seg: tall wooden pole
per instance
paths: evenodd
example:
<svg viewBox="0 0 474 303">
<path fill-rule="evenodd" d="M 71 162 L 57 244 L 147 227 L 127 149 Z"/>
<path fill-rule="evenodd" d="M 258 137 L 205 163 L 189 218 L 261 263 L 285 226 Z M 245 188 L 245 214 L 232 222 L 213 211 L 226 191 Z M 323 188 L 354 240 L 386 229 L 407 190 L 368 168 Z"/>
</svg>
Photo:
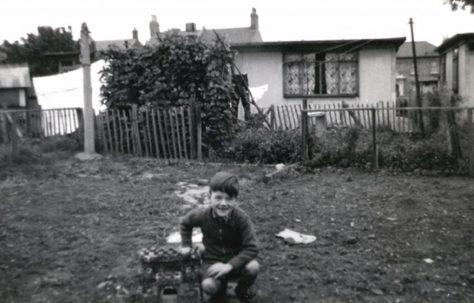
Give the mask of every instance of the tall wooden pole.
<svg viewBox="0 0 474 303">
<path fill-rule="evenodd" d="M 94 114 L 92 106 L 92 96 L 90 58 L 90 42 L 89 31 L 86 23 L 82 23 L 81 30 L 81 37 L 80 41 L 81 49 L 81 53 L 80 57 L 83 70 L 83 81 L 84 103 L 83 111 L 84 129 L 84 153 L 95 153 L 94 128 Z"/>
<path fill-rule="evenodd" d="M 417 66 L 417 59 L 415 43 L 413 27 L 413 21 L 411 17 L 409 21 L 411 31 L 412 45 L 413 58 L 414 70 L 415 80 L 416 94 L 416 98 L 417 106 L 421 108 L 422 106 L 420 88 Z M 420 109 L 418 112 L 418 126 L 419 124 L 421 134 L 424 135 L 424 128 L 422 112 Z"/>
<path fill-rule="evenodd" d="M 301 115 L 301 121 L 302 141 L 302 157 L 303 161 L 305 161 L 309 160 L 308 142 L 308 114 L 306 111 L 308 107 L 307 103 L 307 99 L 303 99 Z"/>
</svg>

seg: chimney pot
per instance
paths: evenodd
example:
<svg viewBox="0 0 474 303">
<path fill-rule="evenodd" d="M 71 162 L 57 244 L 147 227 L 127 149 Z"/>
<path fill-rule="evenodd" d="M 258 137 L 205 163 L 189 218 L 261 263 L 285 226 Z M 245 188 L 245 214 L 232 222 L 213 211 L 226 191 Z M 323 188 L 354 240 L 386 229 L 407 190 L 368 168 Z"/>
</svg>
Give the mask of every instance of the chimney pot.
<svg viewBox="0 0 474 303">
<path fill-rule="evenodd" d="M 136 28 L 134 28 L 134 30 L 132 32 L 132 37 L 134 40 L 138 40 L 138 32 Z"/>
<path fill-rule="evenodd" d="M 258 30 L 259 25 L 258 24 L 258 16 L 255 8 L 252 8 L 251 19 L 251 24 L 250 28 L 254 30 Z"/>
<path fill-rule="evenodd" d="M 160 31 L 159 28 L 159 22 L 158 24 L 156 15 L 152 15 L 152 22 L 151 20 L 149 25 L 150 31 L 150 35 L 151 39 L 152 39 L 156 38 Z"/>
<path fill-rule="evenodd" d="M 186 32 L 195 32 L 196 30 L 196 24 L 194 23 L 187 23 L 186 26 Z"/>
</svg>

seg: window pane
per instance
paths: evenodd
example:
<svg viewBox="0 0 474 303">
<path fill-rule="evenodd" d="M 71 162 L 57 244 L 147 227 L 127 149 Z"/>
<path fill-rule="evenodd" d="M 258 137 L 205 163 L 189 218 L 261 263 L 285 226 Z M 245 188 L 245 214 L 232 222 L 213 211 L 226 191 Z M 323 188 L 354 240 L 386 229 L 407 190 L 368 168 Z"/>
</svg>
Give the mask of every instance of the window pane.
<svg viewBox="0 0 474 303">
<path fill-rule="evenodd" d="M 288 95 L 301 95 L 305 96 L 318 95 L 335 95 L 344 94 L 349 95 L 357 93 L 357 69 L 358 71 L 357 53 L 308 53 L 304 54 L 285 54 L 283 59 L 284 61 L 284 93 Z"/>
<path fill-rule="evenodd" d="M 302 93 L 305 95 L 309 95 L 314 94 L 315 84 L 315 58 L 314 54 L 306 54 L 303 56 L 302 77 Z"/>
<path fill-rule="evenodd" d="M 325 63 L 326 71 L 326 76 L 327 94 L 331 95 L 338 94 L 339 94 L 339 88 L 338 90 L 339 82 L 339 77 L 338 73 L 337 62 L 333 62 L 331 61 Z"/>
<path fill-rule="evenodd" d="M 353 94 L 357 93 L 357 80 L 356 82 L 357 76 L 356 77 L 357 71 L 357 64 L 354 62 L 343 62 L 341 63 L 340 64 L 339 70 L 340 78 L 340 93 L 343 94 Z"/>
<path fill-rule="evenodd" d="M 285 93 L 293 95 L 300 94 L 299 73 L 300 63 L 287 63 L 285 66 Z"/>
</svg>

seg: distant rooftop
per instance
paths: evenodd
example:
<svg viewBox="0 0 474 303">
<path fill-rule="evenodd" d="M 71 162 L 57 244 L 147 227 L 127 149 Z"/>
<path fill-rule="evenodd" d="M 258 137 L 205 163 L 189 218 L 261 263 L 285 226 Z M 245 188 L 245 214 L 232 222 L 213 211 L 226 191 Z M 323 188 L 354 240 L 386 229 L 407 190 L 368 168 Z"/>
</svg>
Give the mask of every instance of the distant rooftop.
<svg viewBox="0 0 474 303">
<path fill-rule="evenodd" d="M 211 42 L 217 39 L 216 33 L 224 40 L 232 45 L 246 43 L 258 43 L 263 41 L 258 26 L 258 16 L 255 9 L 253 7 L 250 17 L 250 26 L 248 27 L 213 29 L 202 28 L 202 30 L 198 30 L 195 23 L 187 23 L 185 32 L 178 29 L 172 29 L 165 31 L 160 31 L 160 27 L 155 15 L 152 15 L 152 19 L 150 23 L 150 40 L 147 41 L 146 45 L 159 45 L 159 37 L 160 37 L 167 33 L 173 32 L 183 36 L 194 36 L 205 42 Z"/>
<path fill-rule="evenodd" d="M 438 57 L 439 55 L 436 51 L 436 46 L 428 42 L 424 41 L 415 41 L 415 45 L 416 55 L 418 57 Z M 397 53 L 396 57 L 399 58 L 412 58 L 413 56 L 412 42 L 404 42 L 400 47 Z"/>
<path fill-rule="evenodd" d="M 27 65 L 0 65 L 0 88 L 27 88 L 32 86 L 30 76 L 29 69 Z"/>
<path fill-rule="evenodd" d="M 207 42 L 211 42 L 216 40 L 216 32 L 220 38 L 224 38 L 228 42 L 231 44 L 254 43 L 258 43 L 263 41 L 260 32 L 257 30 L 253 30 L 247 27 L 248 28 L 237 28 L 215 29 L 211 30 L 203 29 L 200 36 L 201 40 Z"/>
<path fill-rule="evenodd" d="M 124 49 L 131 48 L 141 46 L 141 44 L 138 40 L 134 39 L 121 39 L 119 40 L 110 40 L 94 41 L 95 43 L 95 50 L 99 52 L 108 50 L 111 47 L 115 47 L 121 50 L 126 50 Z"/>
</svg>

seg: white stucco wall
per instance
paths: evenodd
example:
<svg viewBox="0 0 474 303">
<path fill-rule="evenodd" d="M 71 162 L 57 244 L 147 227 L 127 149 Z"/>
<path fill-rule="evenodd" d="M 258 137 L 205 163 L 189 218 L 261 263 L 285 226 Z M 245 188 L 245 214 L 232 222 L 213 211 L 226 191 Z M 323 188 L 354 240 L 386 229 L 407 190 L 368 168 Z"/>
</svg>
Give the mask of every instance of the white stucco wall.
<svg viewBox="0 0 474 303">
<path fill-rule="evenodd" d="M 235 59 L 236 64 L 242 73 L 247 73 L 250 87 L 256 87 L 268 84 L 268 90 L 257 103 L 261 108 L 266 108 L 271 106 L 272 104 L 279 105 L 287 104 L 283 97 L 283 81 L 282 77 L 283 73 L 282 54 L 280 51 L 269 51 L 263 52 L 248 51 L 244 52 L 239 52 Z"/>
<path fill-rule="evenodd" d="M 459 47 L 459 95 L 461 96 L 462 106 L 474 106 L 474 100 L 473 96 L 474 92 L 474 52 L 469 50 L 468 46 L 465 44 Z"/>
<path fill-rule="evenodd" d="M 470 51 L 467 45 L 463 44 L 458 47 L 459 73 L 459 96 L 461 96 L 461 106 L 474 107 L 474 51 Z M 453 58 L 454 48 L 445 53 L 446 63 L 446 82 L 445 84 L 448 91 L 452 91 L 453 87 Z"/>
<path fill-rule="evenodd" d="M 348 103 L 356 102 L 371 103 L 375 103 L 379 101 L 395 101 L 395 60 L 396 50 L 393 48 L 375 48 L 371 49 L 364 49 L 359 52 L 359 97 L 323 98 L 307 97 L 308 102 L 322 104 L 330 104 L 344 100 Z M 264 108 L 275 105 L 298 104 L 302 102 L 302 98 L 284 98 L 283 93 L 283 56 L 281 51 L 277 50 L 240 50 L 235 59 L 236 64 L 242 73 L 247 73 L 250 87 L 255 87 L 268 84 L 268 90 L 257 103 L 260 107 Z"/>
<path fill-rule="evenodd" d="M 396 71 L 396 54 L 395 49 L 383 48 L 385 49 L 374 49 L 362 49 L 359 54 L 359 73 L 360 77 L 359 90 L 360 91 L 359 100 L 365 103 L 375 103 L 378 101 L 395 101 L 396 95 L 395 89 L 396 87 Z"/>
</svg>

